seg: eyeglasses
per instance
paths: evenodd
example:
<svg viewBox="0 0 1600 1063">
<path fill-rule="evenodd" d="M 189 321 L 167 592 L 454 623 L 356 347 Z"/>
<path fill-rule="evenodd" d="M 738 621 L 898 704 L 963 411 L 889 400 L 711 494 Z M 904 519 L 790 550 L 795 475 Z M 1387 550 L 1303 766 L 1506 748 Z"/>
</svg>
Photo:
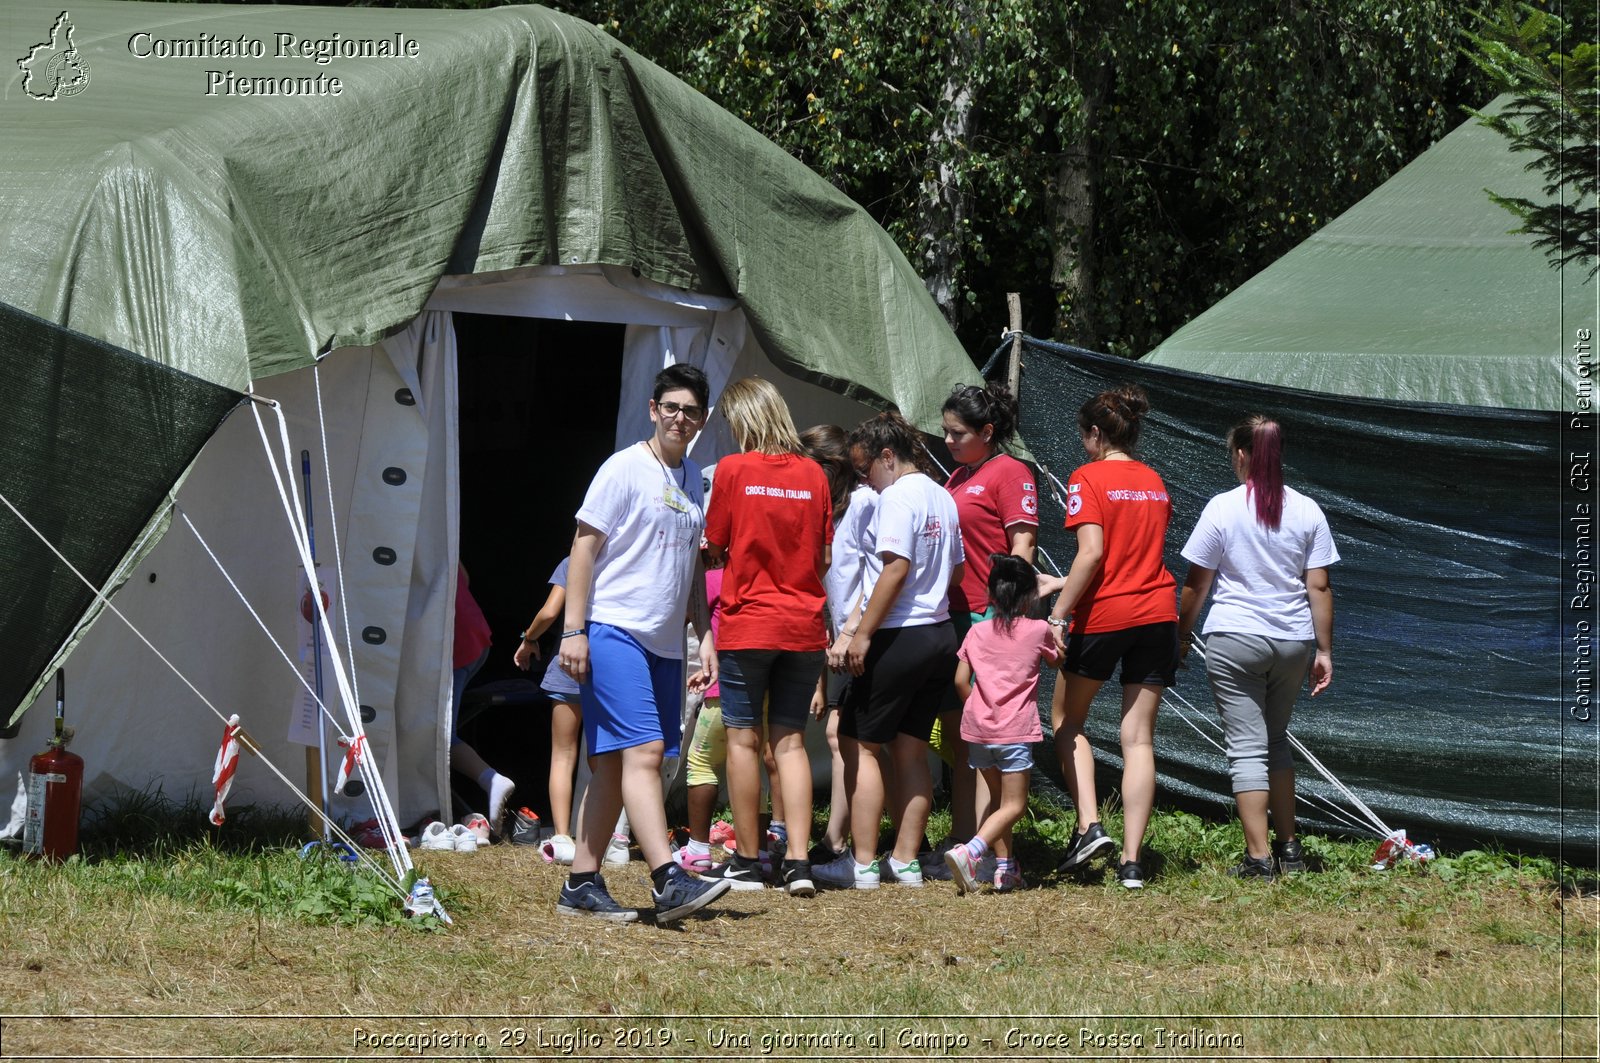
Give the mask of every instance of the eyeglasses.
<svg viewBox="0 0 1600 1063">
<path fill-rule="evenodd" d="M 672 419 L 681 414 L 688 420 L 695 423 L 701 423 L 706 417 L 706 408 L 696 405 L 682 405 L 678 403 L 669 401 L 662 401 L 655 404 L 658 411 L 665 419 Z"/>
</svg>

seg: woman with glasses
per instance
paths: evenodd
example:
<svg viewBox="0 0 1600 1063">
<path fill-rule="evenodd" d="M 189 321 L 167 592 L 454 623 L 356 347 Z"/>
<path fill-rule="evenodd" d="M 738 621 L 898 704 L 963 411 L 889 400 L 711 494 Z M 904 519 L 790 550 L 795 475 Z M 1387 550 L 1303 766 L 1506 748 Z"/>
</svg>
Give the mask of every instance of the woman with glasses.
<svg viewBox="0 0 1600 1063">
<path fill-rule="evenodd" d="M 1191 563 L 1182 592 L 1178 628 L 1181 650 L 1186 654 L 1200 608 L 1214 588 L 1215 594 L 1205 625 L 1205 668 L 1224 727 L 1230 773 L 1246 843 L 1246 854 L 1232 875 L 1268 879 L 1305 870 L 1304 855 L 1296 837 L 1294 768 L 1287 729 L 1294 704 L 1309 672 L 1312 698 L 1331 684 L 1333 607 L 1328 567 L 1340 559 L 1325 517 L 1317 503 L 1283 484 L 1281 429 L 1275 421 L 1254 414 L 1229 431 L 1227 444 L 1232 470 L 1242 485 L 1211 499 L 1181 552 Z M 1268 811 L 1277 839 L 1269 846 Z"/>
<path fill-rule="evenodd" d="M 826 645 L 824 580 L 833 533 L 831 492 L 822 467 L 806 456 L 786 405 L 771 382 L 750 376 L 727 386 L 718 405 L 743 452 L 720 460 L 704 533 L 711 563 L 727 558 L 721 589 L 718 640 L 722 716 L 727 738 L 727 776 L 738 852 L 707 874 L 741 890 L 762 890 L 758 816 L 763 726 L 767 732 L 778 769 L 773 785 L 780 788 L 787 825 L 785 854 L 774 853 L 776 881 L 791 895 L 811 896 L 815 891 L 808 855 L 813 786 L 804 732 Z"/>
<path fill-rule="evenodd" d="M 685 454 L 706 416 L 710 388 L 702 371 L 688 365 L 672 365 L 657 374 L 649 407 L 652 437 L 612 455 L 599 469 L 577 514 L 577 530 L 570 553 L 559 663 L 580 685 L 592 777 L 580 809 L 572 870 L 558 900 L 559 914 L 623 921 L 637 920 L 637 911 L 621 907 L 609 894 L 598 870 L 619 813 L 625 809 L 651 873 L 657 922 L 669 922 L 693 913 L 728 890 L 730 884 L 692 878 L 671 859 L 660 771 L 663 757 L 679 755 L 685 617 L 691 615 L 700 644 L 700 669 L 687 679 L 691 689 L 702 689 L 717 678 L 717 657 L 709 628 L 699 550 L 703 524 L 701 470 Z"/>
<path fill-rule="evenodd" d="M 924 883 L 918 855 L 931 807 L 932 783 L 927 760 L 929 734 L 955 679 L 957 642 L 950 618 L 950 590 L 961 581 L 964 558 L 957 510 L 951 496 L 931 476 L 920 432 L 897 414 L 885 413 L 861 423 L 850 435 L 851 454 L 858 472 L 880 496 L 876 518 L 864 545 L 866 598 L 845 623 L 830 655 L 830 664 L 854 676 L 840 708 L 839 738 L 850 802 L 853 851 L 813 871 L 819 884 L 841 888 L 874 889 L 882 883 L 919 887 Z M 894 770 L 893 814 L 898 830 L 887 868 L 880 868 L 876 847 L 880 819 L 888 797 L 877 756 L 887 746 Z"/>
</svg>

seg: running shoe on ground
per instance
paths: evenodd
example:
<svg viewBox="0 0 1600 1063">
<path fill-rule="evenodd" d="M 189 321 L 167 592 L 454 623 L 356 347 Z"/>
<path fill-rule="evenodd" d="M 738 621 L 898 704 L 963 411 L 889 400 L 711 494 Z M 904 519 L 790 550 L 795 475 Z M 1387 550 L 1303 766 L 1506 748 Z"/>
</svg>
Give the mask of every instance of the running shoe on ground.
<svg viewBox="0 0 1600 1063">
<path fill-rule="evenodd" d="M 1143 870 L 1137 862 L 1127 861 L 1119 865 L 1118 878 L 1121 885 L 1128 889 L 1142 889 L 1146 881 Z"/>
<path fill-rule="evenodd" d="M 575 842 L 569 835 L 558 834 L 552 836 L 544 841 L 541 847 L 541 852 L 546 862 L 551 862 L 570 866 L 575 856 Z"/>
<path fill-rule="evenodd" d="M 810 864 L 803 860 L 783 860 L 781 864 L 780 881 L 782 887 L 790 896 L 809 897 L 815 895 L 816 889 Z"/>
<path fill-rule="evenodd" d="M 766 885 L 759 859 L 755 858 L 748 858 L 735 854 L 725 862 L 714 866 L 702 875 L 705 880 L 726 882 L 731 889 L 739 891 L 753 891 L 765 889 Z"/>
<path fill-rule="evenodd" d="M 723 895 L 732 887 L 726 880 L 697 879 L 685 873 L 678 867 L 669 868 L 667 881 L 661 888 L 652 890 L 652 897 L 656 907 L 656 924 L 664 924 L 681 919 L 704 907 Z"/>
<path fill-rule="evenodd" d="M 881 883 L 879 861 L 875 860 L 864 867 L 857 867 L 852 851 L 846 850 L 841 856 L 826 864 L 813 866 L 813 881 L 820 887 L 846 889 L 877 889 Z"/>
<path fill-rule="evenodd" d="M 1273 858 L 1267 857 L 1259 858 L 1251 857 L 1247 853 L 1238 865 L 1228 871 L 1229 875 L 1236 878 L 1257 878 L 1272 881 L 1277 876 Z"/>
<path fill-rule="evenodd" d="M 964 843 L 948 849 L 944 856 L 944 862 L 950 871 L 952 880 L 961 894 L 978 892 L 979 880 L 977 876 L 977 863 L 972 857 L 969 849 Z"/>
<path fill-rule="evenodd" d="M 513 811 L 510 840 L 513 845 L 530 846 L 541 846 L 541 824 L 536 813 L 524 806 Z"/>
<path fill-rule="evenodd" d="M 449 827 L 439 821 L 434 821 L 427 824 L 421 835 L 420 848 L 427 850 L 446 851 L 454 851 L 456 847 L 455 839 Z"/>
<path fill-rule="evenodd" d="M 1307 867 L 1302 847 L 1298 839 L 1292 838 L 1286 841 L 1274 842 L 1273 852 L 1278 872 L 1287 875 L 1298 874 L 1306 871 Z"/>
<path fill-rule="evenodd" d="M 732 824 L 723 820 L 712 822 L 709 833 L 709 840 L 711 845 L 720 846 L 731 851 L 736 847 L 735 834 Z"/>
<path fill-rule="evenodd" d="M 815 866 L 830 863 L 849 852 L 849 849 L 833 849 L 826 840 L 821 840 L 812 846 L 808 854 L 808 862 Z"/>
<path fill-rule="evenodd" d="M 1086 832 L 1075 834 L 1058 869 L 1063 872 L 1077 870 L 1094 858 L 1114 848 L 1114 843 L 1107 835 L 1099 822 L 1091 823 Z"/>
<path fill-rule="evenodd" d="M 943 844 L 938 848 L 919 852 L 917 859 L 921 866 L 924 879 L 931 881 L 951 881 L 952 875 L 943 855 L 952 847 L 948 844 Z M 953 845 L 965 848 L 965 843 L 958 843 Z"/>
<path fill-rule="evenodd" d="M 902 886 L 920 888 L 925 884 L 920 860 L 914 859 L 901 869 L 895 869 L 892 862 L 889 858 L 884 858 L 882 863 L 887 874 L 884 881 L 892 879 L 895 884 Z"/>
<path fill-rule="evenodd" d="M 459 825 L 470 831 L 477 837 L 479 847 L 491 844 L 491 832 L 488 818 L 480 813 L 471 813 L 460 820 Z"/>
<path fill-rule="evenodd" d="M 628 836 L 613 834 L 607 845 L 603 857 L 605 864 L 617 866 L 628 864 L 630 857 L 630 844 Z"/>
<path fill-rule="evenodd" d="M 462 824 L 456 824 L 450 828 L 450 833 L 454 840 L 454 849 L 458 852 L 476 852 L 480 846 L 479 836 L 475 831 Z M 486 846 L 488 842 L 482 842 L 482 846 Z"/>
<path fill-rule="evenodd" d="M 703 875 L 712 870 L 712 860 L 709 853 L 697 854 L 692 854 L 686 846 L 677 850 L 673 854 L 674 861 L 683 869 L 694 874 Z"/>
<path fill-rule="evenodd" d="M 1001 871 L 997 868 L 991 878 L 996 892 L 1003 893 L 1011 892 L 1026 888 L 1027 884 L 1022 875 L 1019 863 L 1015 863 L 1009 870 Z"/>
<path fill-rule="evenodd" d="M 602 879 L 597 875 L 594 881 L 581 884 L 575 888 L 568 884 L 563 884 L 557 906 L 558 914 L 568 916 L 583 916 L 617 922 L 635 922 L 638 918 L 637 910 L 622 907 L 609 894 Z"/>
<path fill-rule="evenodd" d="M 787 858 L 788 830 L 785 824 L 767 828 L 765 851 L 769 856 L 769 862 L 772 867 L 781 869 L 782 862 Z"/>
</svg>

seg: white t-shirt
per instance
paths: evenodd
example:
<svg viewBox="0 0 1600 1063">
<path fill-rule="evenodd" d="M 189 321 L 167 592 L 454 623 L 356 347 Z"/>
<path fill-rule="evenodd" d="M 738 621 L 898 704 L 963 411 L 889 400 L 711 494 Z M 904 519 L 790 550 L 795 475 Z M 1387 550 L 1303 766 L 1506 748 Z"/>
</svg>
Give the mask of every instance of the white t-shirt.
<svg viewBox="0 0 1600 1063">
<path fill-rule="evenodd" d="M 1325 517 L 1316 502 L 1286 486 L 1279 530 L 1271 531 L 1257 523 L 1253 497 L 1247 502 L 1245 485 L 1211 498 L 1181 553 L 1191 563 L 1216 571 L 1212 603 L 1202 631 L 1258 635 L 1287 640 L 1310 640 L 1315 637 L 1304 577 L 1305 570 L 1329 566 L 1340 559 Z"/>
<path fill-rule="evenodd" d="M 595 563 L 588 619 L 627 630 L 648 651 L 663 658 L 682 659 L 688 596 L 704 522 L 701 469 L 686 457 L 678 470 L 666 469 L 645 444 L 635 444 L 611 456 L 599 469 L 586 494 L 576 518 L 606 534 Z"/>
<path fill-rule="evenodd" d="M 850 495 L 847 510 L 835 527 L 830 566 L 823 581 L 835 632 L 846 622 L 862 591 L 864 574 L 864 540 L 869 536 L 878 501 L 877 493 L 866 485 L 858 485 Z"/>
<path fill-rule="evenodd" d="M 881 493 L 870 547 L 877 556 L 873 582 L 881 575 L 883 553 L 906 558 L 912 563 L 904 585 L 881 626 L 885 628 L 931 625 L 949 619 L 949 586 L 954 567 L 964 561 L 958 513 L 952 496 L 926 475 L 916 472 L 902 477 Z"/>
</svg>

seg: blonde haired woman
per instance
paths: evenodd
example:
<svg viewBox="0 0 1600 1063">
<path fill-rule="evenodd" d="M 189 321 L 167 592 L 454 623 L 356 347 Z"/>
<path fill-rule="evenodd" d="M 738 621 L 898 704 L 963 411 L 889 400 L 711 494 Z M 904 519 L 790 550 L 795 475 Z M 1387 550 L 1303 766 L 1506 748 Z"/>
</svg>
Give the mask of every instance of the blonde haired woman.
<svg viewBox="0 0 1600 1063">
<path fill-rule="evenodd" d="M 752 377 L 733 382 L 724 391 L 718 406 L 743 452 L 719 461 L 705 534 L 712 562 L 726 556 L 718 637 L 723 718 L 727 735 L 727 778 L 739 852 L 708 874 L 746 891 L 765 888 L 759 861 L 758 811 L 762 714 L 778 768 L 778 784 L 789 823 L 786 855 L 775 869 L 780 885 L 792 895 L 809 896 L 815 893 L 808 856 L 812 800 L 810 762 L 802 740 L 827 641 L 824 617 L 826 596 L 823 584 L 833 532 L 831 488 L 820 466 L 806 455 L 784 401 L 770 381 Z"/>
</svg>

